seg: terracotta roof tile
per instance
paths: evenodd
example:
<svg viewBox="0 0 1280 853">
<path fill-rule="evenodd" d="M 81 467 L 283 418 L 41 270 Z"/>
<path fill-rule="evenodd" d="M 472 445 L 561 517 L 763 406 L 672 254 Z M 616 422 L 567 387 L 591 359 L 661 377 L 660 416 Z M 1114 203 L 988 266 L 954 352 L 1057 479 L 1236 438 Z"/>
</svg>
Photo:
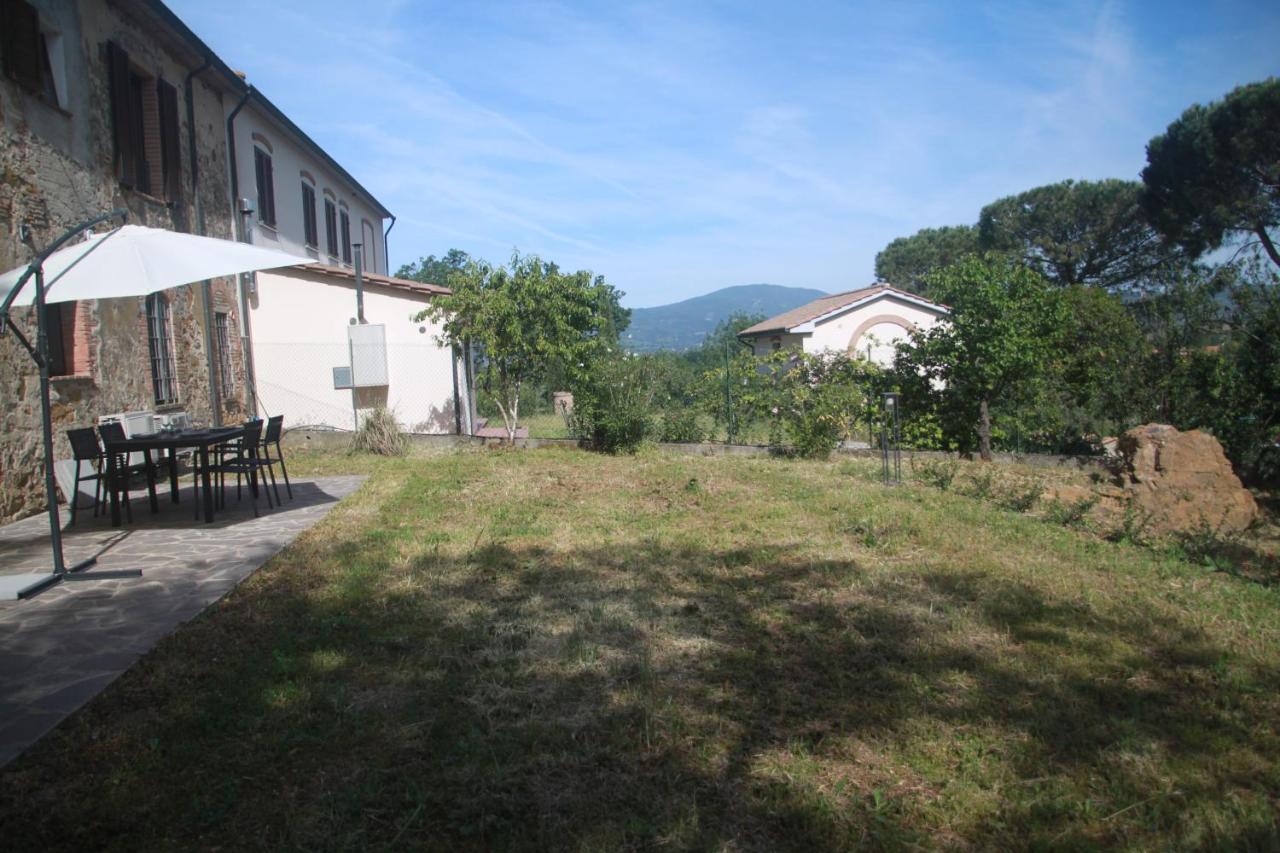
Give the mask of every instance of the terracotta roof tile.
<svg viewBox="0 0 1280 853">
<path fill-rule="evenodd" d="M 451 295 L 452 291 L 447 287 L 388 276 L 367 271 L 362 271 L 362 277 L 365 283 L 431 295 Z M 295 269 L 316 272 L 353 281 L 355 277 L 353 269 L 317 263 L 296 265 Z"/>
<path fill-rule="evenodd" d="M 941 309 L 946 310 L 945 306 L 914 294 L 906 293 L 881 282 L 866 287 L 822 297 L 791 310 L 762 321 L 739 332 L 739 336 L 745 336 L 776 332 L 783 332 L 843 307 L 886 292 L 904 296 L 934 305 Z"/>
</svg>

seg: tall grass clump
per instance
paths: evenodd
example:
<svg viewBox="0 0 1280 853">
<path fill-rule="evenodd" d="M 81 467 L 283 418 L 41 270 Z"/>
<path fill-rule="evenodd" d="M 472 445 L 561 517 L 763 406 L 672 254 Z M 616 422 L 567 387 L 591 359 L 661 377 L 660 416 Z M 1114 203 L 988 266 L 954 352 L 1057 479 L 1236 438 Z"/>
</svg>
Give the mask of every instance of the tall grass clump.
<svg viewBox="0 0 1280 853">
<path fill-rule="evenodd" d="M 404 457 L 408 452 L 408 440 L 398 423 L 393 413 L 384 407 L 378 407 L 364 417 L 353 437 L 350 449 L 355 452 L 364 452 L 386 456 Z"/>
</svg>

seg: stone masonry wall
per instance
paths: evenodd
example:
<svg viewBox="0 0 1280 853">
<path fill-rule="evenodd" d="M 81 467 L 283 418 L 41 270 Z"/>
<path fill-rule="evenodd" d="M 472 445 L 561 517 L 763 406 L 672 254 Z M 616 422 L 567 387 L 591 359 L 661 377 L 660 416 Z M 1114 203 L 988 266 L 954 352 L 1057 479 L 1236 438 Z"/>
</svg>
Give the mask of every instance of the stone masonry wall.
<svg viewBox="0 0 1280 853">
<path fill-rule="evenodd" d="M 32 226 L 38 247 L 45 245 L 74 224 L 117 207 L 128 208 L 130 223 L 194 232 L 197 219 L 191 181 L 189 139 L 183 83 L 190 68 L 164 46 L 162 39 L 114 5 L 94 0 L 36 2 L 43 20 L 64 36 L 67 88 L 65 110 L 48 104 L 7 77 L 0 76 L 0 269 L 7 270 L 30 261 L 31 251 L 19 241 L 19 225 Z M 143 297 L 78 303 L 75 314 L 76 375 L 51 382 L 56 458 L 70 458 L 65 429 L 96 424 L 99 415 L 128 410 L 155 409 Z M 180 201 L 168 202 L 122 187 L 114 176 L 112 123 L 105 46 L 109 39 L 125 47 L 134 63 L 178 88 L 182 192 Z M 0 521 L 36 512 L 44 506 L 38 372 L 29 357 L 12 335 L 0 339 Z M 234 238 L 228 191 L 223 93 L 203 75 L 193 85 L 200 198 L 208 236 Z M 187 410 L 198 422 L 212 420 L 201 286 L 187 285 L 169 290 L 180 401 L 166 410 Z M 223 420 L 232 421 L 245 417 L 244 372 L 237 331 L 232 332 L 234 384 L 223 399 Z M 240 326 L 233 279 L 213 282 L 213 310 L 229 313 L 234 331 Z M 34 311 L 29 308 L 16 310 L 14 320 L 34 342 Z M 57 302 L 56 286 L 49 297 Z"/>
</svg>

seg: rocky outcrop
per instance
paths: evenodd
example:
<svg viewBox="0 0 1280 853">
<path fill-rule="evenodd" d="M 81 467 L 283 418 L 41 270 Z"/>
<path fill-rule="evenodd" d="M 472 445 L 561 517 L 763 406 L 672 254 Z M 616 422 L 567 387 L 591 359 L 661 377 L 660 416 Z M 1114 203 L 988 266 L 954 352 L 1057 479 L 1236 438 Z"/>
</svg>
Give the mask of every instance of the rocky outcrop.
<svg viewBox="0 0 1280 853">
<path fill-rule="evenodd" d="M 1184 432 L 1168 425 L 1148 424 L 1127 431 L 1117 442 L 1117 458 L 1113 468 L 1116 484 L 1129 494 L 1129 504 L 1148 518 L 1149 532 L 1156 535 L 1167 535 L 1207 528 L 1219 533 L 1244 531 L 1258 519 L 1258 509 L 1253 497 L 1236 476 L 1219 443 L 1212 435 L 1196 430 Z"/>
</svg>

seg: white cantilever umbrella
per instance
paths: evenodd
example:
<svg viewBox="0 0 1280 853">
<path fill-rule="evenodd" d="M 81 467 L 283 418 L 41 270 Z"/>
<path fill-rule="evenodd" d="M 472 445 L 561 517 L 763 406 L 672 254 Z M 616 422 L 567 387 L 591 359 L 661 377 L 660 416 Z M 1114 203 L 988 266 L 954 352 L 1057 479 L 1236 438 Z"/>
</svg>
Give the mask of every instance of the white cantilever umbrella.
<svg viewBox="0 0 1280 853">
<path fill-rule="evenodd" d="M 307 263 L 311 260 L 243 243 L 133 225 L 123 225 L 58 250 L 43 261 L 44 294 L 46 301 L 66 301 L 138 296 L 188 283 L 244 272 Z M 0 275 L 0 293 L 8 293 L 30 268 L 24 266 Z M 30 305 L 36 301 L 36 288 L 26 287 L 12 299 L 12 305 Z"/>
<path fill-rule="evenodd" d="M 73 239 L 101 223 L 124 219 L 126 211 L 118 210 L 77 225 L 37 255 L 30 265 L 0 275 L 0 335 L 11 329 L 39 367 L 40 376 L 45 475 L 54 566 L 51 573 L 0 576 L 0 598 L 14 598 L 62 579 L 137 576 L 139 571 L 99 572 L 88 574 L 69 574 L 63 558 L 59 515 L 54 483 L 47 344 L 43 306 L 46 302 L 113 298 L 143 295 L 168 288 L 222 276 L 307 263 L 308 259 L 236 242 L 126 224 L 72 244 Z M 12 305 L 37 305 L 37 337 L 35 345 L 30 344 L 8 315 Z M 95 562 L 92 558 L 69 569 L 73 573 Z"/>
</svg>

